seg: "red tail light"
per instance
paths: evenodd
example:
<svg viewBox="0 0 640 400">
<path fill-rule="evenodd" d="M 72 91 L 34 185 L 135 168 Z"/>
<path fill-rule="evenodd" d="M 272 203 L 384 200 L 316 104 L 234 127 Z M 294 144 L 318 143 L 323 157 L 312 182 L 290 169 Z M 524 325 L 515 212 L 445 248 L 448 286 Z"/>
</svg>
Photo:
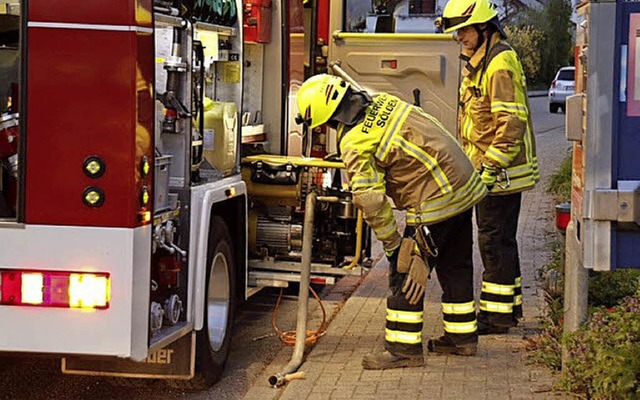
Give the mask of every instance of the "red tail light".
<svg viewBox="0 0 640 400">
<path fill-rule="evenodd" d="M 91 273 L 55 271 L 0 270 L 0 305 L 15 306 L 61 307 L 66 308 L 97 309 L 105 309 L 109 307 L 110 295 L 110 279 L 108 273 Z"/>
<path fill-rule="evenodd" d="M 552 88 L 556 88 L 557 82 L 557 80 L 554 80 L 551 85 Z"/>
</svg>

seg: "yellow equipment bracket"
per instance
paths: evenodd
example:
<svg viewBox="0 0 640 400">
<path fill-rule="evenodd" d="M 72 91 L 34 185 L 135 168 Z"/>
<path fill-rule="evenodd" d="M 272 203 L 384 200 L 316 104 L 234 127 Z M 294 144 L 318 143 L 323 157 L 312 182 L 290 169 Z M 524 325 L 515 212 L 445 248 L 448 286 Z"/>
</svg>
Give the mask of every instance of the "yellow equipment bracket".
<svg viewBox="0 0 640 400">
<path fill-rule="evenodd" d="M 350 39 L 373 40 L 373 41 L 383 39 L 412 40 L 436 40 L 440 41 L 447 40 L 454 40 L 454 35 L 450 34 L 426 33 L 422 34 L 410 33 L 360 33 L 336 31 L 332 34 L 334 39 Z"/>
<path fill-rule="evenodd" d="M 313 158 L 294 156 L 286 156 L 266 154 L 256 155 L 244 157 L 242 160 L 242 164 L 252 163 L 257 161 L 261 161 L 269 164 L 278 165 L 284 165 L 291 164 L 295 166 L 306 167 L 331 168 L 344 169 L 345 167 L 343 162 L 331 161 L 327 161 L 320 158 Z"/>
</svg>

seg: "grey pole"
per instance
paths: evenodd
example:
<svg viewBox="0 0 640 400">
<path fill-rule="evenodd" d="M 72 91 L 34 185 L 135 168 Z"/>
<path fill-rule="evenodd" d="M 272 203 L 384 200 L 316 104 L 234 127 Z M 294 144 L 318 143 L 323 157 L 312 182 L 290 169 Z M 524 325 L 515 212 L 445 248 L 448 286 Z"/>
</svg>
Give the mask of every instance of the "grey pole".
<svg viewBox="0 0 640 400">
<path fill-rule="evenodd" d="M 564 295 L 564 333 L 568 333 L 576 331 L 587 319 L 588 313 L 588 270 L 583 267 L 581 243 L 577 239 L 574 219 L 572 219 L 567 228 L 566 235 L 565 260 Z M 563 370 L 569 356 L 567 350 L 563 345 L 562 354 L 562 360 Z"/>
</svg>

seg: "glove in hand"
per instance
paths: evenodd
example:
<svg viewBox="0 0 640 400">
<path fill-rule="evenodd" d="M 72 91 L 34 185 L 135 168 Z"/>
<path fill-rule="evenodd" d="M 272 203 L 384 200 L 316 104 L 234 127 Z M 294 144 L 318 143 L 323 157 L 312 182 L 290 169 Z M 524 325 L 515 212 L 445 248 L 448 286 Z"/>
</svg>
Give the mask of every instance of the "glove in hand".
<svg viewBox="0 0 640 400">
<path fill-rule="evenodd" d="M 405 238 L 402 242 L 401 248 L 398 258 L 398 272 L 407 274 L 404 284 L 402 288 L 402 293 L 405 293 L 405 297 L 411 305 L 416 305 L 422 298 L 425 292 L 429 274 L 429 270 L 428 266 L 423 259 L 420 251 L 414 239 L 410 238 Z"/>
<path fill-rule="evenodd" d="M 493 189 L 497 181 L 497 177 L 498 173 L 494 168 L 483 164 L 480 176 L 482 182 L 487 186 L 489 190 Z"/>
</svg>

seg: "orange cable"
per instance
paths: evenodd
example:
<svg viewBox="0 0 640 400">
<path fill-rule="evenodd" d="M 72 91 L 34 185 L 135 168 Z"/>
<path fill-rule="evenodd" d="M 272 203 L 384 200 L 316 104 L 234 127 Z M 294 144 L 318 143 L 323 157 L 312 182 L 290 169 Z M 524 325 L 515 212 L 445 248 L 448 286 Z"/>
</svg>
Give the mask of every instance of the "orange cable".
<svg viewBox="0 0 640 400">
<path fill-rule="evenodd" d="M 289 346 L 294 346 L 297 332 L 298 331 L 294 330 L 283 332 L 276 325 L 278 309 L 283 295 L 283 288 L 281 287 L 279 296 L 273 312 L 272 324 L 278 336 L 282 342 Z M 321 308 L 323 316 L 320 326 L 317 330 L 307 330 L 305 342 L 307 344 L 315 344 L 318 339 L 326 333 L 326 310 L 321 300 L 310 285 L 309 289 L 319 304 Z"/>
</svg>

